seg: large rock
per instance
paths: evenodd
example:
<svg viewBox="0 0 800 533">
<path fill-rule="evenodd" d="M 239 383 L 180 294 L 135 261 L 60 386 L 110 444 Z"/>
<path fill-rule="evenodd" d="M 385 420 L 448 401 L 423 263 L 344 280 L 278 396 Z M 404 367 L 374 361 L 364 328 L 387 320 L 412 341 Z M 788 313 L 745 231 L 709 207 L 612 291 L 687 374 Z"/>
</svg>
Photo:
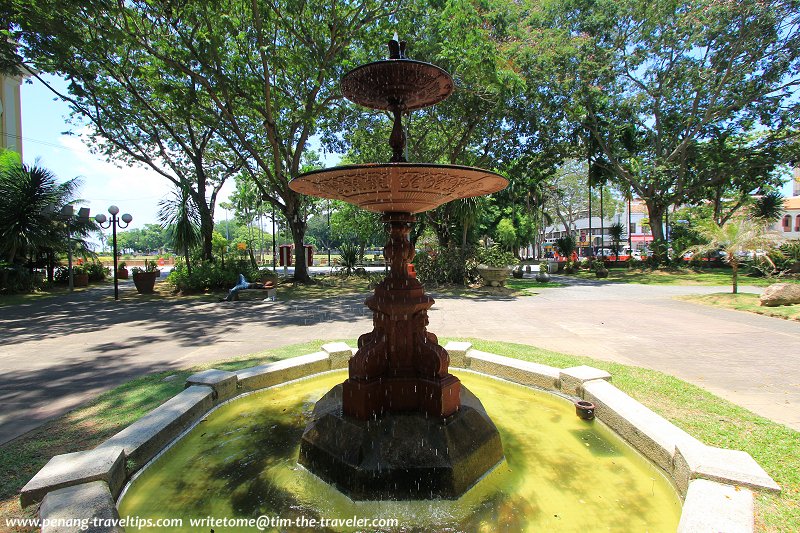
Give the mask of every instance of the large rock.
<svg viewBox="0 0 800 533">
<path fill-rule="evenodd" d="M 788 283 L 777 283 L 766 288 L 760 299 L 760 305 L 764 306 L 773 307 L 784 305 L 800 304 L 800 284 Z"/>
</svg>

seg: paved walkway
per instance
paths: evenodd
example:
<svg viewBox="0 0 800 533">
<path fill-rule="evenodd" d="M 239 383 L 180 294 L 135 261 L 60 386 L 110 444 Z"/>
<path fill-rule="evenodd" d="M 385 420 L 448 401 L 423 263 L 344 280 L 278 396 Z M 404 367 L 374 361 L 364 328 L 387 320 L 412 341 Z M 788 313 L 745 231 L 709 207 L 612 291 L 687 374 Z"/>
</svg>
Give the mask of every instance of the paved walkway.
<svg viewBox="0 0 800 533">
<path fill-rule="evenodd" d="M 0 308 L 0 394 L 4 403 L 0 416 L 0 443 L 9 440 L 119 384 L 146 373 L 249 354 L 269 348 L 313 340 L 352 339 L 371 329 L 371 319 L 362 304 L 365 295 L 299 303 L 250 301 L 234 303 L 204 303 L 180 301 L 112 301 L 112 289 L 105 287 L 19 306 Z M 442 337 L 471 337 L 530 344 L 544 348 L 660 370 L 696 384 L 764 416 L 800 430 L 800 323 L 702 306 L 673 299 L 678 295 L 726 291 L 720 287 L 648 286 L 592 282 L 578 282 L 566 287 L 543 289 L 535 296 L 512 299 L 439 297 L 430 314 L 429 330 Z M 135 291 L 129 282 L 122 285 L 122 292 Z M 741 292 L 759 292 L 757 288 L 743 287 Z"/>
</svg>

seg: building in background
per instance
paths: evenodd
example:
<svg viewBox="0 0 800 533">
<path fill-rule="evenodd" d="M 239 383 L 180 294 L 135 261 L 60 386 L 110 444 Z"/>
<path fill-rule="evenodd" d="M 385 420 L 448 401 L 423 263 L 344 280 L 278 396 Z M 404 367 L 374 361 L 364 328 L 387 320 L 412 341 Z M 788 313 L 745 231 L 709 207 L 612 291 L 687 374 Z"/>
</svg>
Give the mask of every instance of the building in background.
<svg viewBox="0 0 800 533">
<path fill-rule="evenodd" d="M 22 136 L 21 91 L 21 86 L 23 79 L 23 75 L 13 76 L 0 74 L 0 148 L 11 150 L 23 155 Z"/>
<path fill-rule="evenodd" d="M 800 166 L 794 169 L 793 179 L 792 196 L 784 199 L 784 212 L 782 218 L 774 225 L 772 229 L 779 233 L 784 239 L 800 239 Z"/>
<path fill-rule="evenodd" d="M 588 211 L 579 214 L 579 218 L 574 221 L 568 231 L 560 221 L 546 228 L 544 234 L 543 253 L 550 251 L 556 239 L 571 234 L 577 238 L 580 255 L 585 256 L 589 255 L 588 250 L 591 245 L 596 255 L 599 249 L 604 248 L 610 249 L 613 244 L 609 231 L 611 225 L 617 223 L 622 224 L 624 230 L 620 244 L 620 253 L 628 250 L 629 236 L 632 251 L 648 251 L 653 240 L 652 233 L 647 222 L 648 217 L 646 205 L 640 199 L 633 199 L 630 204 L 630 218 L 628 214 L 628 204 L 624 203 L 624 210 L 615 214 L 612 218 L 603 220 L 598 216 L 593 216 L 591 220 L 591 236 L 589 229 Z"/>
</svg>

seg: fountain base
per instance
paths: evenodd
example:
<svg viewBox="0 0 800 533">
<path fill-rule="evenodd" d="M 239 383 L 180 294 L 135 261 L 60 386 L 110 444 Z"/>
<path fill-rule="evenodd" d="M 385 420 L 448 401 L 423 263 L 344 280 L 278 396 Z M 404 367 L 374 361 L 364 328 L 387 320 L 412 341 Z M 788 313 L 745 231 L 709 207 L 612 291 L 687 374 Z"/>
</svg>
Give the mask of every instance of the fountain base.
<svg viewBox="0 0 800 533">
<path fill-rule="evenodd" d="M 364 421 L 342 415 L 342 385 L 337 385 L 316 403 L 312 420 L 305 429 L 301 442 L 299 462 L 313 473 L 334 486 L 354 500 L 392 499 L 396 500 L 457 499 L 504 458 L 499 433 L 478 399 L 467 388 L 461 387 L 461 408 L 444 420 L 417 413 L 388 412 L 378 419 Z"/>
</svg>

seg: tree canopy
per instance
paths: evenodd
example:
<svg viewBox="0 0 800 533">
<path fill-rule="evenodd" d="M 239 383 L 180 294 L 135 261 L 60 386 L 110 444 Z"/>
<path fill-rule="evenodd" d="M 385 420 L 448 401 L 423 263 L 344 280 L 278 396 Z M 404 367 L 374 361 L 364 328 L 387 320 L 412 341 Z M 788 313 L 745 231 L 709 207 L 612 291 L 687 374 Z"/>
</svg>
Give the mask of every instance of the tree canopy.
<svg viewBox="0 0 800 533">
<path fill-rule="evenodd" d="M 547 3 L 533 21 L 541 37 L 537 46 L 542 55 L 534 65 L 560 67 L 547 85 L 569 109 L 567 119 L 575 131 L 585 131 L 588 156 L 597 172 L 645 200 L 655 240 L 663 240 L 662 219 L 667 207 L 707 199 L 711 187 L 727 185 L 734 175 L 738 191 L 758 189 L 770 169 L 740 173 L 742 164 L 755 158 L 769 161 L 772 166 L 792 160 L 797 133 L 798 100 L 792 96 L 800 81 L 800 11 L 795 0 L 744 0 L 740 2 L 719 2 L 712 0 L 641 2 L 634 0 L 582 0 Z M 721 164 L 727 167 L 726 172 L 716 172 Z"/>
<path fill-rule="evenodd" d="M 418 232 L 427 227 L 443 246 L 487 236 L 524 246 L 552 217 L 570 221 L 545 205 L 568 194 L 557 174 L 565 161 L 576 161 L 575 186 L 611 184 L 623 194 L 643 198 L 659 253 L 664 215 L 674 206 L 712 203 L 716 221 L 729 220 L 755 193 L 768 194 L 778 186 L 786 163 L 797 159 L 800 64 L 800 11 L 797 0 L 688 1 L 662 0 L 647 5 L 635 0 L 410 0 L 390 5 L 376 1 L 223 0 L 216 2 L 154 0 L 71 2 L 60 0 L 15 1 L 0 12 L 0 24 L 15 43 L 0 50 L 0 60 L 64 75 L 70 82 L 67 98 L 80 121 L 89 122 L 94 148 L 119 162 L 147 164 L 187 191 L 199 210 L 205 255 L 211 257 L 212 221 L 219 187 L 233 175 L 243 183 L 241 198 L 252 214 L 274 208 L 287 225 L 300 255 L 309 218 L 325 211 L 315 201 L 291 191 L 288 182 L 304 171 L 321 166 L 318 149 L 340 153 L 351 163 L 388 161 L 389 116 L 343 102 L 338 80 L 352 67 L 385 57 L 384 43 L 395 29 L 408 43 L 408 57 L 440 65 L 452 74 L 457 88 L 448 101 L 406 116 L 408 161 L 477 166 L 501 172 L 513 185 L 486 200 L 453 202 L 419 216 Z M 308 279 L 304 261 L 297 260 L 296 278 Z"/>
</svg>

